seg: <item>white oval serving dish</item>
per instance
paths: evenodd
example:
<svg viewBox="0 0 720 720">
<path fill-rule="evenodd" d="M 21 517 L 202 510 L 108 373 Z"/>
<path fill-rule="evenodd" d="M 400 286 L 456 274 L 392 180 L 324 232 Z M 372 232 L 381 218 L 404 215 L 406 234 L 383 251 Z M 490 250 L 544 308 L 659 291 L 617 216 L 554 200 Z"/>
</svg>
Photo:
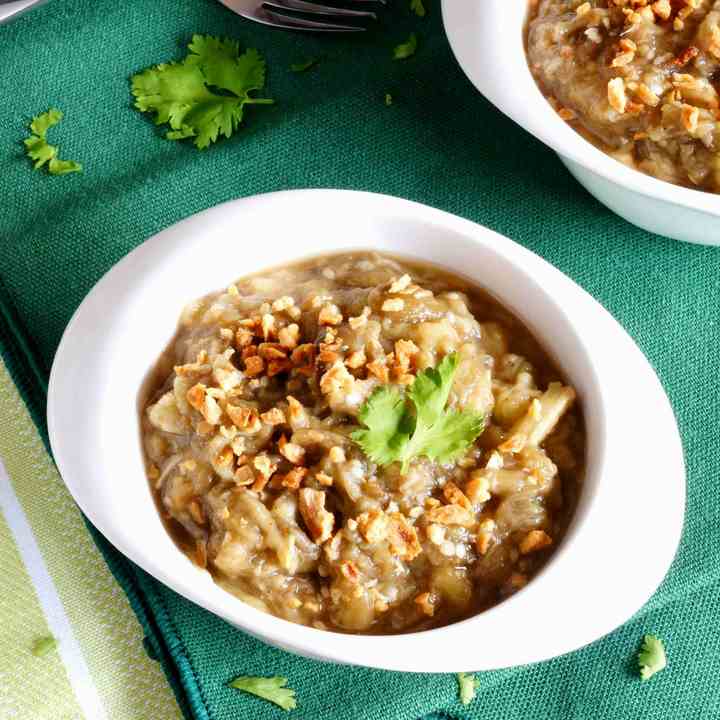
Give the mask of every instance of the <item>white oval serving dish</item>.
<svg viewBox="0 0 720 720">
<path fill-rule="evenodd" d="M 528 4 L 527 0 L 442 0 L 442 11 L 447 36 L 459 64 L 472 83 L 497 108 L 537 138 L 556 151 L 575 178 L 597 199 L 626 220 L 653 233 L 680 240 L 711 245 L 720 245 L 720 196 L 667 183 L 632 169 L 613 159 L 587 141 L 559 117 L 542 94 L 532 76 L 526 60 L 524 33 Z"/>
<path fill-rule="evenodd" d="M 674 555 L 683 525 L 685 486 L 683 453 L 671 407 L 650 365 L 626 333 L 601 306 L 573 282 L 538 256 L 488 229 L 429 207 L 387 196 L 335 190 L 278 192 L 229 202 L 189 218 L 151 238 L 117 264 L 88 295 L 69 323 L 56 355 L 50 379 L 48 425 L 53 453 L 65 483 L 90 521 L 126 556 L 171 588 L 242 629 L 274 645 L 315 658 L 395 670 L 441 672 L 491 669 L 543 660 L 585 645 L 617 627 L 640 608 L 664 577 Z M 138 395 L 143 379 L 173 335 L 182 307 L 189 301 L 224 287 L 242 275 L 308 255 L 358 248 L 385 251 L 433 262 L 475 280 L 526 322 L 561 365 L 580 395 L 588 433 L 587 475 L 579 506 L 566 538 L 538 577 L 519 593 L 489 611 L 459 623 L 431 631 L 395 636 L 360 636 L 332 633 L 289 623 L 248 606 L 221 589 L 178 550 L 161 523 L 145 477 L 138 424 Z M 643 517 L 650 517 L 663 531 L 637 553 Z"/>
</svg>

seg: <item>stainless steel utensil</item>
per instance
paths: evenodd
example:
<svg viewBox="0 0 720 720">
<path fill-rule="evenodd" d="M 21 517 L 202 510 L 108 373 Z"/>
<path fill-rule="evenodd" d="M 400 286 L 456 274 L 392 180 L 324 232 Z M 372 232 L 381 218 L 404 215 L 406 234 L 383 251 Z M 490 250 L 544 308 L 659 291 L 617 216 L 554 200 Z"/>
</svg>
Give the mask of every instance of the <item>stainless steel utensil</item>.
<svg viewBox="0 0 720 720">
<path fill-rule="evenodd" d="M 263 24 L 289 29 L 299 29 L 324 32 L 333 31 L 347 32 L 362 31 L 366 29 L 362 24 L 352 24 L 354 20 L 377 19 L 374 11 L 363 9 L 352 9 L 327 5 L 307 0 L 219 0 L 222 4 L 239 15 Z M 386 0 L 344 0 L 345 4 L 368 7 L 373 3 L 385 4 Z"/>
<path fill-rule="evenodd" d="M 6 22 L 16 17 L 27 10 L 46 1 L 44 0 L 0 0 L 0 23 Z"/>
</svg>

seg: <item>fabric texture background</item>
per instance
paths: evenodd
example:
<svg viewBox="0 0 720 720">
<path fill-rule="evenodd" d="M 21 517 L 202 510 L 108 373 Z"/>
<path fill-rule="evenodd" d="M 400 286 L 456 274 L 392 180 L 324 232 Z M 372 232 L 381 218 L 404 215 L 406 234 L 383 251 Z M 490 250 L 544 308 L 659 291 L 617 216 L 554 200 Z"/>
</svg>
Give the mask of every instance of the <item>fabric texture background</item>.
<svg viewBox="0 0 720 720">
<path fill-rule="evenodd" d="M 38 425 L 43 430 L 44 385 L 62 330 L 84 295 L 111 265 L 150 235 L 184 217 L 225 200 L 273 190 L 301 187 L 353 188 L 403 196 L 453 212 L 502 232 L 550 260 L 601 301 L 634 337 L 658 371 L 677 412 L 688 464 L 688 503 L 684 536 L 676 561 L 659 591 L 636 617 L 609 636 L 580 651 L 539 665 L 481 674 L 477 700 L 465 709 L 458 702 L 454 677 L 407 675 L 315 663 L 266 647 L 177 596 L 126 561 L 95 534 L 113 572 L 125 590 L 188 716 L 206 720 L 279 717 L 276 707 L 224 687 L 235 674 L 285 674 L 299 695 L 298 719 L 414 720 L 436 710 L 457 718 L 615 718 L 720 717 L 717 682 L 720 677 L 720 568 L 718 422 L 720 251 L 663 240 L 629 226 L 590 198 L 571 178 L 553 153 L 504 118 L 477 94 L 456 65 L 442 29 L 438 0 L 427 0 L 428 17 L 416 19 L 405 0 L 396 0 L 372 31 L 359 36 L 319 37 L 275 31 L 239 19 L 214 0 L 54 0 L 0 30 L 0 189 L 0 327 L 3 355 Z M 194 32 L 231 36 L 266 55 L 269 72 L 266 95 L 277 99 L 275 107 L 249 108 L 243 132 L 201 153 L 189 144 L 165 141 L 150 121 L 132 109 L 127 77 L 148 66 L 184 56 L 184 47 Z M 85 163 L 83 174 L 56 178 L 32 171 L 20 145 L 30 118 L 54 105 L 65 111 L 65 120 L 49 136 L 64 157 Z M 665 639 L 670 667 L 647 684 L 638 681 L 634 659 L 643 633 L 650 631 Z M 649 516 L 638 516 L 635 545 L 626 549 L 639 558 L 662 530 Z M 419 33 L 418 55 L 401 63 L 391 60 L 392 48 L 412 31 Z M 290 63 L 321 56 L 319 66 L 303 75 L 289 72 Z M 237 242 L 272 242 L 272 238 L 246 237 L 240 224 Z M 643 423 L 643 411 L 628 397 L 628 411 Z M 393 94 L 393 105 L 385 107 L 384 93 Z"/>
</svg>

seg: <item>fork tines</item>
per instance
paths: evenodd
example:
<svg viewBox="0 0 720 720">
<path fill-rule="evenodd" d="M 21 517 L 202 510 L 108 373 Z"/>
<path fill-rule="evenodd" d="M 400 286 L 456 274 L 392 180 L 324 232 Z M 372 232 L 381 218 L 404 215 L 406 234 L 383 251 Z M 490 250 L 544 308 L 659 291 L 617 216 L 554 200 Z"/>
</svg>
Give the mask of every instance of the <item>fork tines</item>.
<svg viewBox="0 0 720 720">
<path fill-rule="evenodd" d="M 279 27 L 323 31 L 342 31 L 346 32 L 361 31 L 366 29 L 363 25 L 347 24 L 342 23 L 354 20 L 377 19 L 374 11 L 333 6 L 302 0 L 264 0 L 256 12 L 255 19 Z M 379 2 L 385 5 L 385 0 L 345 0 L 345 4 L 367 5 L 373 2 Z M 341 23 L 331 21 L 335 19 L 341 20 Z"/>
</svg>

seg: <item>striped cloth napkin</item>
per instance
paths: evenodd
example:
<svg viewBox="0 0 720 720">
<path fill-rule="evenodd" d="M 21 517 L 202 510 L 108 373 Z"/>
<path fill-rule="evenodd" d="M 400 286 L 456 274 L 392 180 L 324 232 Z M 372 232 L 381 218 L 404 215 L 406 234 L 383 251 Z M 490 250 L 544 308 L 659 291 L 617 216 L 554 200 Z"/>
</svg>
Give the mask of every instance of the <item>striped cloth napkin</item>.
<svg viewBox="0 0 720 720">
<path fill-rule="evenodd" d="M 0 589 L 0 720 L 177 720 L 182 716 L 159 665 L 143 652 L 142 631 L 121 589 L 115 581 L 87 531 L 81 515 L 60 478 L 4 365 L 0 363 Z M 35 642 L 50 635 L 57 640 L 56 648 L 39 657 L 32 653 Z"/>
</svg>

